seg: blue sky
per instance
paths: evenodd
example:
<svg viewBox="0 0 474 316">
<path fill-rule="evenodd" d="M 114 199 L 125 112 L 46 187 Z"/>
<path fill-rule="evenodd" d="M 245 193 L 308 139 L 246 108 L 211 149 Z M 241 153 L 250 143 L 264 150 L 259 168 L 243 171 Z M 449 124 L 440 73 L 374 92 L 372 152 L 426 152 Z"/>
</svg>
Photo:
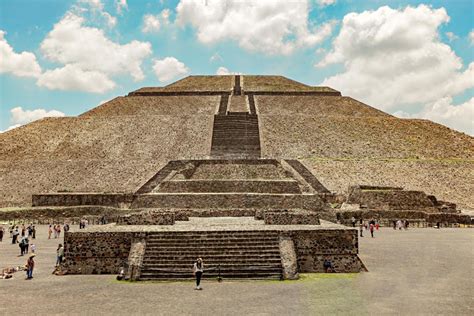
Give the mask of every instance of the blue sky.
<svg viewBox="0 0 474 316">
<path fill-rule="evenodd" d="M 190 74 L 242 73 L 247 74 L 279 74 L 312 85 L 329 85 L 348 95 L 400 117 L 429 119 L 469 134 L 474 135 L 474 52 L 474 2 L 467 0 L 445 1 L 360 1 L 327 0 L 268 2 L 195 0 L 167 1 L 95 0 L 1 0 L 0 5 L 0 119 L 0 132 L 45 116 L 77 115 L 105 101 L 144 86 L 162 86 Z"/>
</svg>

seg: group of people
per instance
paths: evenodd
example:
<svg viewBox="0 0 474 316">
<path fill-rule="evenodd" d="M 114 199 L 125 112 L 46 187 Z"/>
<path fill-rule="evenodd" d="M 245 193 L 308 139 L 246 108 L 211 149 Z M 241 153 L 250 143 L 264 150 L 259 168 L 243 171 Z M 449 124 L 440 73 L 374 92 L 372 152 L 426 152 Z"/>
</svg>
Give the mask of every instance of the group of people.
<svg viewBox="0 0 474 316">
<path fill-rule="evenodd" d="M 52 225 L 50 224 L 48 228 L 48 239 L 51 239 L 51 237 L 54 233 L 54 237 L 55 239 L 60 238 L 61 232 L 61 226 L 60 224 L 56 224 Z M 67 232 L 69 229 L 69 224 L 65 223 L 63 226 L 64 231 Z"/>
<path fill-rule="evenodd" d="M 374 232 L 379 230 L 380 226 L 379 222 L 372 218 L 367 222 L 360 218 L 359 221 L 359 229 L 360 237 L 364 237 L 363 234 L 364 229 L 369 230 L 372 238 L 374 238 Z M 356 227 L 357 220 L 353 217 L 352 216 L 351 221 L 352 227 Z"/>
<path fill-rule="evenodd" d="M 26 237 L 28 237 L 34 239 L 36 238 L 36 229 L 34 225 L 32 224 L 26 226 L 22 223 L 21 229 L 21 231 L 19 226 L 15 225 L 10 226 L 9 230 L 10 234 L 10 238 L 12 239 L 12 244 L 15 244 L 19 242 L 21 238 Z M 0 230 L 2 238 L 0 238 L 0 242 L 3 239 L 4 229 L 5 228 L 1 227 Z"/>
<path fill-rule="evenodd" d="M 404 220 L 398 219 L 393 221 L 393 229 L 396 230 L 396 229 L 400 230 L 404 229 L 407 230 L 409 226 L 409 222 L 408 220 Z"/>
</svg>

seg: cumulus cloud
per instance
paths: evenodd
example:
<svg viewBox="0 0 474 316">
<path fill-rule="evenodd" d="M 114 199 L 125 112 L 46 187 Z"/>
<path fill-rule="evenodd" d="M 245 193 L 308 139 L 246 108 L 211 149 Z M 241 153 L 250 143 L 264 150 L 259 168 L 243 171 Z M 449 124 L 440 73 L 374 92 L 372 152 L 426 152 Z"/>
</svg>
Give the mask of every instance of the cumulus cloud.
<svg viewBox="0 0 474 316">
<path fill-rule="evenodd" d="M 16 53 L 4 37 L 6 33 L 0 29 L 0 73 L 10 73 L 16 76 L 23 77 L 39 77 L 41 73 L 41 68 L 38 63 L 34 54 L 30 52 L 26 52 Z"/>
<path fill-rule="evenodd" d="M 64 113 L 56 110 L 52 110 L 48 111 L 44 109 L 25 110 L 21 107 L 16 107 L 10 110 L 11 117 L 10 121 L 12 125 L 5 130 L 0 132 L 6 132 L 20 126 L 42 118 L 47 117 L 62 117 L 66 115 Z"/>
<path fill-rule="evenodd" d="M 229 71 L 226 67 L 219 67 L 216 72 L 216 75 L 237 75 L 242 74 L 237 72 L 233 72 Z"/>
<path fill-rule="evenodd" d="M 185 64 L 173 57 L 167 57 L 161 60 L 154 60 L 153 69 L 159 81 L 163 82 L 168 81 L 180 76 L 187 74 L 189 70 L 185 65 Z"/>
<path fill-rule="evenodd" d="M 474 45 L 474 30 L 471 30 L 471 31 L 468 35 L 470 42 L 471 45 Z"/>
<path fill-rule="evenodd" d="M 325 79 L 322 84 L 333 87 L 382 109 L 392 109 L 397 106 L 431 102 L 447 96 L 455 95 L 473 86 L 474 64 L 471 64 L 464 72 L 461 59 L 457 57 L 450 47 L 439 40 L 438 27 L 450 20 L 444 8 L 434 9 L 424 5 L 398 10 L 384 6 L 375 11 L 367 11 L 360 13 L 351 13 L 345 16 L 342 25 L 341 31 L 334 41 L 333 48 L 316 66 L 321 67 L 336 63 L 343 63 L 346 71 Z"/>
<path fill-rule="evenodd" d="M 72 64 L 64 66 L 64 67 L 46 71 L 39 79 L 37 83 L 40 86 L 45 87 L 51 90 L 75 90 L 94 93 L 103 93 L 112 89 L 115 87 L 115 83 L 103 73 L 96 71 L 85 71 L 76 65 Z"/>
<path fill-rule="evenodd" d="M 142 32 L 145 33 L 149 33 L 158 32 L 160 29 L 160 23 L 159 18 L 160 17 L 149 14 L 148 14 L 143 17 L 143 23 Z"/>
<path fill-rule="evenodd" d="M 262 52 L 268 54 L 280 54 L 287 55 L 292 53 L 297 48 L 313 46 L 321 42 L 331 34 L 334 22 L 328 22 L 316 28 L 312 26 L 308 19 L 309 7 L 308 1 L 261 0 L 254 2 L 232 0 L 228 1 L 212 0 L 205 1 L 181 0 L 176 9 L 177 13 L 176 23 L 182 26 L 189 24 L 196 28 L 198 41 L 208 44 L 229 40 L 237 41 L 241 48 L 250 51 Z"/>
<path fill-rule="evenodd" d="M 218 61 L 221 62 L 223 61 L 223 59 L 217 51 L 216 53 L 215 53 L 210 57 L 209 61 L 212 62 Z"/>
<path fill-rule="evenodd" d="M 104 31 L 97 28 L 83 26 L 84 18 L 69 11 L 54 27 L 41 44 L 41 51 L 47 59 L 63 64 L 64 68 L 59 68 L 45 73 L 45 78 L 39 79 L 38 84 L 53 89 L 60 89 L 77 90 L 93 92 L 103 92 L 113 88 L 114 84 L 109 77 L 121 74 L 129 74 L 136 81 L 142 80 L 144 76 L 141 66 L 144 59 L 152 53 L 151 44 L 147 42 L 133 41 L 123 45 L 114 42 L 105 36 Z M 86 78 L 98 80 L 96 88 L 94 83 L 87 84 L 77 77 L 83 74 Z M 61 80 L 68 78 L 67 82 L 54 82 L 54 80 Z M 67 71 L 72 71 L 68 76 Z"/>
<path fill-rule="evenodd" d="M 459 105 L 452 105 L 452 97 L 445 97 L 431 104 L 428 104 L 421 113 L 416 116 L 431 120 L 461 131 L 474 136 L 474 98 L 471 99 Z"/>
<path fill-rule="evenodd" d="M 117 22 L 117 18 L 113 16 L 109 13 L 104 10 L 104 5 L 102 1 L 100 0 L 79 0 L 78 3 L 84 5 L 88 6 L 95 15 L 101 17 L 106 23 L 108 27 L 112 27 L 116 26 Z M 86 11 L 88 11 L 80 7 L 76 7 L 80 12 Z M 118 11 L 118 3 L 116 3 L 116 7 Z M 123 2 L 121 1 L 119 0 L 119 2 Z M 126 2 L 125 0 L 125 4 L 126 6 Z"/>
</svg>

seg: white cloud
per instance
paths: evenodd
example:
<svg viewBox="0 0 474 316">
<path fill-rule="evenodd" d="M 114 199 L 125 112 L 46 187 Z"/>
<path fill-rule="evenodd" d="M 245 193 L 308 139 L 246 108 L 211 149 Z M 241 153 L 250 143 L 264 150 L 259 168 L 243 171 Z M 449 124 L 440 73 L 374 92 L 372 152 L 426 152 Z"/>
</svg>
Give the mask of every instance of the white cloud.
<svg viewBox="0 0 474 316">
<path fill-rule="evenodd" d="M 60 68 L 46 71 L 39 79 L 37 83 L 40 86 L 45 87 L 51 90 L 75 90 L 96 93 L 103 93 L 112 89 L 115 87 L 115 83 L 103 73 L 96 71 L 85 71 L 76 65 L 70 64 Z"/>
<path fill-rule="evenodd" d="M 332 5 L 336 3 L 336 0 L 317 0 L 317 3 L 321 6 L 327 6 Z"/>
<path fill-rule="evenodd" d="M 104 5 L 102 1 L 100 0 L 79 0 L 78 2 L 79 4 L 83 4 L 90 7 L 91 11 L 104 19 L 108 27 L 112 27 L 116 26 L 117 22 L 117 18 L 113 16 L 104 10 Z M 84 9 L 84 8 L 78 7 L 79 11 L 81 12 L 88 11 Z M 116 2 L 116 7 L 118 11 L 118 5 Z M 125 0 L 125 4 L 126 6 L 126 2 Z"/>
<path fill-rule="evenodd" d="M 223 59 L 217 51 L 216 53 L 215 53 L 210 57 L 209 61 L 212 62 L 218 61 L 221 62 L 223 61 Z"/>
<path fill-rule="evenodd" d="M 205 1 L 181 0 L 176 9 L 177 13 L 176 23 L 182 26 L 189 24 L 197 29 L 197 37 L 200 42 L 207 44 L 228 40 L 235 40 L 244 50 L 262 52 L 268 54 L 281 54 L 286 55 L 291 53 L 297 48 L 313 46 L 321 42 L 331 34 L 334 22 L 325 23 L 318 28 L 313 28 L 308 18 L 309 10 L 309 1 L 262 0 L 254 2 L 232 0 L 228 1 L 212 0 Z"/>
<path fill-rule="evenodd" d="M 237 72 L 233 72 L 229 71 L 226 67 L 219 67 L 216 72 L 216 75 L 237 75 L 242 74 Z"/>
<path fill-rule="evenodd" d="M 102 92 L 112 89 L 115 84 L 108 77 L 121 74 L 130 74 L 135 81 L 142 80 L 144 76 L 141 66 L 144 59 L 151 54 L 151 44 L 147 42 L 140 42 L 135 40 L 123 45 L 114 42 L 106 37 L 103 30 L 97 28 L 83 26 L 84 18 L 69 11 L 54 27 L 41 44 L 41 51 L 47 59 L 65 65 L 64 67 L 45 72 L 44 78 L 40 78 L 38 84 L 50 89 L 75 90 L 94 92 Z M 85 78 L 97 80 L 97 83 L 87 83 L 78 76 L 85 76 Z"/>
<path fill-rule="evenodd" d="M 169 24 L 170 12 L 170 10 L 168 9 L 164 9 L 160 14 L 162 21 L 165 24 Z"/>
<path fill-rule="evenodd" d="M 127 0 L 116 0 L 115 2 L 116 10 L 117 14 L 122 14 L 123 10 L 128 10 Z"/>
<path fill-rule="evenodd" d="M 367 11 L 360 13 L 351 13 L 345 16 L 340 33 L 334 41 L 332 49 L 317 66 L 321 67 L 335 63 L 344 63 L 345 72 L 326 78 L 322 84 L 341 90 L 344 94 L 353 96 L 382 109 L 391 109 L 398 107 L 431 102 L 447 96 L 455 95 L 473 86 L 474 64 L 471 64 L 464 72 L 461 59 L 457 57 L 450 47 L 439 40 L 438 27 L 450 20 L 445 9 L 433 9 L 424 5 L 397 10 L 386 7 L 382 7 L 375 11 Z"/>
<path fill-rule="evenodd" d="M 454 40 L 458 39 L 459 37 L 452 32 L 447 32 L 445 33 L 450 43 L 451 42 Z"/>
<path fill-rule="evenodd" d="M 143 17 L 143 23 L 142 32 L 145 33 L 149 33 L 158 32 L 160 29 L 160 24 L 159 17 L 148 14 Z"/>
<path fill-rule="evenodd" d="M 163 82 L 171 80 L 177 77 L 188 73 L 189 69 L 185 65 L 185 64 L 173 57 L 167 57 L 161 60 L 154 60 L 153 69 L 159 81 Z"/>
<path fill-rule="evenodd" d="M 453 105 L 451 97 L 445 97 L 431 104 L 427 105 L 417 117 L 428 119 L 442 124 L 457 130 L 462 131 L 474 137 L 474 97 L 464 103 L 459 105 Z"/>
<path fill-rule="evenodd" d="M 12 125 L 5 130 L 0 132 L 0 133 L 9 131 L 20 126 L 42 118 L 47 117 L 62 117 L 66 115 L 64 113 L 56 110 L 52 110 L 48 111 L 44 109 L 25 110 L 21 107 L 16 107 L 10 110 L 11 116 L 10 121 Z"/>
<path fill-rule="evenodd" d="M 471 30 L 471 31 L 468 35 L 470 42 L 471 45 L 474 45 L 474 30 Z"/>
<path fill-rule="evenodd" d="M 30 52 L 15 53 L 13 49 L 4 37 L 6 33 L 0 29 L 0 73 L 11 73 L 16 76 L 23 77 L 36 77 L 40 76 L 41 72 L 41 68 L 38 63 L 34 54 Z"/>
</svg>

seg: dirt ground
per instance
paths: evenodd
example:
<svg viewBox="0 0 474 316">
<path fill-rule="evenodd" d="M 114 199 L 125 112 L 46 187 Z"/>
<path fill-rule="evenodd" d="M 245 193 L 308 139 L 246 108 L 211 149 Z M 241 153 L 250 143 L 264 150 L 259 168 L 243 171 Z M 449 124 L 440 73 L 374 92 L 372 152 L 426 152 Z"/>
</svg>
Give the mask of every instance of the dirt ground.
<svg viewBox="0 0 474 316">
<path fill-rule="evenodd" d="M 406 231 L 395 231 L 386 227 L 376 233 L 376 238 L 365 237 L 360 239 L 360 255 L 370 272 L 355 274 L 304 274 L 299 281 L 226 281 L 221 283 L 204 279 L 204 291 L 194 291 L 192 282 L 143 282 L 131 283 L 115 281 L 115 276 L 108 275 L 96 276 L 55 276 L 51 274 L 55 261 L 55 251 L 60 239 L 47 240 L 47 226 L 39 226 L 37 239 L 33 242 L 37 247 L 36 267 L 33 280 L 26 280 L 23 272 L 15 273 L 11 280 L 0 280 L 0 315 L 14 314 L 45 315 L 67 314 L 71 315 L 126 314 L 180 315 L 312 315 L 320 314 L 337 315 L 474 315 L 474 284 L 472 276 L 474 271 L 474 231 L 470 229 L 413 229 Z M 25 264 L 27 257 L 19 257 L 19 247 L 10 243 L 7 234 L 0 246 L 0 268 Z"/>
</svg>

